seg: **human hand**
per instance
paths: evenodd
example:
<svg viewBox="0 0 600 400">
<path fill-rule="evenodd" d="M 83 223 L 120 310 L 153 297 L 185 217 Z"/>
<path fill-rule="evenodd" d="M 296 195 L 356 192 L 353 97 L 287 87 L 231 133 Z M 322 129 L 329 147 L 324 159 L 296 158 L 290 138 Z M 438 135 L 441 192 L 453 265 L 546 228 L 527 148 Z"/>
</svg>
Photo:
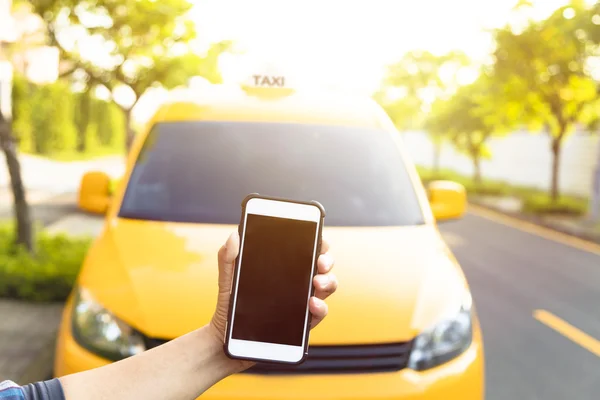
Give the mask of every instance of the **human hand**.
<svg viewBox="0 0 600 400">
<path fill-rule="evenodd" d="M 216 310 L 210 325 L 221 344 L 224 338 L 229 306 L 230 294 L 236 258 L 239 252 L 239 236 L 237 230 L 230 235 L 227 241 L 220 249 L 218 255 L 219 277 L 219 290 Z M 335 262 L 329 252 L 329 244 L 323 239 L 321 247 L 321 252 L 317 261 L 318 269 L 317 274 L 312 281 L 315 288 L 314 296 L 309 300 L 309 309 L 312 315 L 311 324 L 311 329 L 320 323 L 326 316 L 328 312 L 328 306 L 324 300 L 336 291 L 338 284 L 336 277 L 331 271 Z M 246 368 L 253 364 L 249 363 Z"/>
</svg>

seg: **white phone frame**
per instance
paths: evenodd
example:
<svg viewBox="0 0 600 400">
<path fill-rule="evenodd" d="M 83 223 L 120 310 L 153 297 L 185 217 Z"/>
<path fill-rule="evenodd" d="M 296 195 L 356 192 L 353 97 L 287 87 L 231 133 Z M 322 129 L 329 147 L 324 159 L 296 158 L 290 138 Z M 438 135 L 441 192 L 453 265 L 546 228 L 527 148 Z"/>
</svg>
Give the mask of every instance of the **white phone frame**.
<svg viewBox="0 0 600 400">
<path fill-rule="evenodd" d="M 316 222 L 315 241 L 313 247 L 313 257 L 311 266 L 315 266 L 317 248 L 320 239 L 318 235 L 321 222 L 321 210 L 316 205 L 303 204 L 260 198 L 251 198 L 246 204 L 243 220 L 244 222 L 241 237 L 240 253 L 238 263 L 238 269 L 235 285 L 236 289 L 231 299 L 233 303 L 230 322 L 231 326 L 227 331 L 228 336 L 228 352 L 234 357 L 278 362 L 295 363 L 301 361 L 304 355 L 304 347 L 306 343 L 309 315 L 308 304 L 312 290 L 314 274 L 314 268 L 311 268 L 311 274 L 307 291 L 307 300 L 302 343 L 298 346 L 264 342 L 250 341 L 232 338 L 237 300 L 239 280 L 240 279 L 247 219 L 248 214 L 260 215 L 281 218 Z"/>
</svg>

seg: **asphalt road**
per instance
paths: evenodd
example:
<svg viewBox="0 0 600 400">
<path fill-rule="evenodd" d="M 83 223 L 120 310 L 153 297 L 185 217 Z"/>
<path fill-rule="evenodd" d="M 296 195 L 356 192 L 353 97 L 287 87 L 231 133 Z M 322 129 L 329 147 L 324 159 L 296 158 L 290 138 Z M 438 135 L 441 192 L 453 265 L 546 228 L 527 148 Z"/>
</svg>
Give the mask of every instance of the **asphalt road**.
<svg viewBox="0 0 600 400">
<path fill-rule="evenodd" d="M 485 218 L 470 214 L 460 221 L 441 224 L 440 228 L 464 270 L 472 290 L 483 331 L 486 356 L 487 400 L 511 399 L 530 400 L 600 399 L 600 354 L 596 355 L 533 317 L 534 310 L 546 310 L 590 336 L 591 341 L 600 347 L 600 292 L 600 255 L 571 247 Z"/>
</svg>

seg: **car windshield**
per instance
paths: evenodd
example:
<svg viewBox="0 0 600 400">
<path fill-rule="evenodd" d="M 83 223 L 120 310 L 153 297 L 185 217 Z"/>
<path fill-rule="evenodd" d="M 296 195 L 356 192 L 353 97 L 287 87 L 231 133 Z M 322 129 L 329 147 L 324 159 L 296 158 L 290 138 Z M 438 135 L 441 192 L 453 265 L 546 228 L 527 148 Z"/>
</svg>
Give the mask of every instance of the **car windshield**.
<svg viewBox="0 0 600 400">
<path fill-rule="evenodd" d="M 147 137 L 136 162 L 129 181 L 119 214 L 121 218 L 198 223 L 237 224 L 240 218 L 242 201 L 250 192 L 298 200 L 317 200 L 326 208 L 325 224 L 331 226 L 393 226 L 423 224 L 423 215 L 412 184 L 399 151 L 389 132 L 364 128 L 281 123 L 233 122 L 195 122 L 158 123 Z"/>
</svg>

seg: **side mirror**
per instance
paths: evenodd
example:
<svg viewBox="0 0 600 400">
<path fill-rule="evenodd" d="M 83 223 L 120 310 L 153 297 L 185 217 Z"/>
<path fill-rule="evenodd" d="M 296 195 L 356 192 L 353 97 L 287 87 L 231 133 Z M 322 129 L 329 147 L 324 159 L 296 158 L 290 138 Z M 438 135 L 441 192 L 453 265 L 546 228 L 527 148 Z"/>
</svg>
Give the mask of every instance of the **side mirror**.
<svg viewBox="0 0 600 400">
<path fill-rule="evenodd" d="M 427 188 L 431 207 L 434 216 L 438 222 L 446 220 L 461 218 L 466 211 L 467 199 L 466 191 L 463 185 L 450 181 L 433 181 L 429 183 Z"/>
<path fill-rule="evenodd" d="M 107 212 L 110 202 L 110 179 L 108 175 L 102 172 L 88 172 L 82 178 L 78 196 L 78 207 L 85 211 L 98 214 L 104 214 Z"/>
</svg>

